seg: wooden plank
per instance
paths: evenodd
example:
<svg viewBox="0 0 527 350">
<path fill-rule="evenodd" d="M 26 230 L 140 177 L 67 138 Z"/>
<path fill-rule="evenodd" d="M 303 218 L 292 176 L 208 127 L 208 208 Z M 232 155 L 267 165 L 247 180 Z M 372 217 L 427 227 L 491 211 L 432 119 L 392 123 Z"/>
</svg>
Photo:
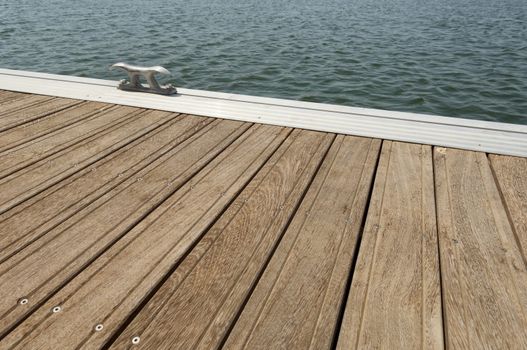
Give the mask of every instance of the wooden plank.
<svg viewBox="0 0 527 350">
<path fill-rule="evenodd" d="M 527 158 L 493 155 L 488 155 L 491 161 L 491 165 L 497 181 L 498 188 L 504 200 L 511 224 L 524 261 L 527 265 Z"/>
<path fill-rule="evenodd" d="M 129 118 L 75 145 L 20 170 L 0 180 L 0 213 L 5 211 L 69 176 L 101 159 L 134 140 L 139 138 L 175 117 L 175 114 L 159 111 L 149 111 L 142 114 L 133 115 Z M 124 109 L 124 113 L 139 113 L 137 109 L 129 107 L 120 107 L 111 113 L 121 113 Z"/>
<path fill-rule="evenodd" d="M 0 152 L 0 178 L 7 176 L 17 171 L 42 160 L 74 145 L 81 143 L 86 140 L 93 139 L 97 134 L 118 126 L 122 126 L 134 119 L 135 115 L 133 112 L 137 114 L 140 110 L 133 110 L 117 107 L 113 107 L 107 111 L 101 113 L 93 112 L 93 105 L 87 105 L 82 108 L 75 108 L 58 114 L 80 117 L 84 115 L 92 115 L 82 122 L 50 134 L 5 152 Z M 0 139 L 4 139 L 0 134 Z"/>
<path fill-rule="evenodd" d="M 104 332 L 97 332 L 100 341 L 107 338 L 112 329 L 116 328 L 141 301 L 144 296 L 160 281 L 223 211 L 289 134 L 289 130 L 270 126 L 257 126 L 242 135 L 223 152 L 132 229 L 6 337 L 4 342 L 8 347 L 15 344 L 23 348 L 69 348 L 81 346 L 94 334 L 94 325 L 104 323 Z M 97 246 L 108 235 L 95 228 L 93 235 Z M 75 245 L 87 239 L 80 232 L 75 243 L 67 248 L 76 249 Z M 49 312 L 59 302 L 61 306 L 61 312 L 56 314 Z M 193 151 L 185 156 L 195 160 Z M 128 196 L 136 191 L 128 190 Z M 100 224 L 99 220 L 92 224 Z"/>
<path fill-rule="evenodd" d="M 305 349 L 309 348 L 324 349 L 331 346 L 356 244 L 361 226 L 380 146 L 380 140 L 339 135 L 331 148 L 314 181 L 262 276 L 255 288 L 226 342 L 224 348 L 272 349 L 278 348 Z M 207 348 L 207 342 L 201 342 L 196 348 Z M 206 333 L 204 339 L 209 337 Z"/>
<path fill-rule="evenodd" d="M 4 91 L 0 91 L 0 105 L 23 98 L 27 96 L 27 94 L 19 93 L 8 91 L 2 90 Z"/>
<path fill-rule="evenodd" d="M 85 102 L 70 109 L 51 114 L 46 117 L 11 129 L 0 134 L 0 152 L 4 152 L 17 146 L 43 136 L 51 137 L 53 132 L 61 129 L 66 130 L 68 126 L 72 126 L 78 123 L 86 122 L 90 117 L 112 107 L 112 105 L 95 102 Z"/>
<path fill-rule="evenodd" d="M 128 179 L 32 243 L 0 265 L 0 278 L 9 282 L 0 286 L 0 336 L 12 325 L 33 311 L 44 300 L 81 271 L 103 252 L 128 233 L 130 229 L 139 223 L 150 211 L 168 198 L 250 126 L 232 121 L 223 121 L 210 127 L 205 127 L 203 132 L 199 132 L 180 144 Z M 31 300 L 25 305 L 16 305 L 22 295 Z M 39 263 L 43 258 L 46 262 L 45 268 Z M 32 275 L 30 280 L 22 277 Z M 152 244 L 160 243 L 154 240 Z"/>
<path fill-rule="evenodd" d="M 434 156 L 440 251 L 441 272 L 443 292 L 443 303 L 445 310 L 446 342 L 448 347 L 454 349 L 527 349 L 527 271 L 525 263 L 522 258 L 485 154 L 453 149 L 435 148 Z"/>
<path fill-rule="evenodd" d="M 1 105 L 13 102 L 13 101 L 25 98 L 31 98 L 31 96 L 41 96 L 32 94 L 9 91 L 2 90 L 3 95 L 1 96 L 0 105 Z M 53 97 L 47 96 L 50 100 Z M 2 109 L 1 111 L 0 109 L 0 113 L 3 113 Z"/>
<path fill-rule="evenodd" d="M 12 100 L 0 106 L 0 121 L 5 116 L 7 116 L 18 113 L 26 109 L 40 104 L 44 104 L 55 99 L 54 97 L 48 96 L 27 94 L 27 95 L 20 99 Z"/>
<path fill-rule="evenodd" d="M 210 123 L 213 119 L 191 116 L 185 116 L 181 118 L 176 118 L 166 125 L 133 142 L 93 165 L 96 170 L 92 172 L 91 168 L 85 169 L 64 181 L 57 184 L 18 206 L 12 210 L 0 215 L 0 243 L 0 263 L 6 260 L 32 242 L 38 239 L 64 221 L 125 181 L 132 177 L 136 178 L 137 173 L 155 161 L 162 161 L 172 149 L 199 131 L 204 132 L 203 127 Z"/>
<path fill-rule="evenodd" d="M 14 92 L 6 90 L 0 89 L 0 97 L 6 95 L 14 94 Z"/>
<path fill-rule="evenodd" d="M 334 137 L 329 134 L 295 130 L 213 227 L 209 231 L 120 336 L 113 347 L 123 348 L 131 344 L 131 339 L 140 335 L 142 348 L 162 348 L 193 349 L 206 331 L 210 336 L 204 343 L 208 349 L 217 348 L 233 322 L 244 301 L 261 272 L 300 201 Z M 214 323 L 213 329 L 208 328 Z"/>
<path fill-rule="evenodd" d="M 50 114 L 82 103 L 82 101 L 69 99 L 57 98 L 50 100 L 30 106 L 26 108 L 14 111 L 12 113 L 6 114 L 0 117 L 0 132 L 41 118 Z"/>
<path fill-rule="evenodd" d="M 384 141 L 366 223 L 338 340 L 338 349 L 381 349 L 385 348 L 404 349 L 443 349 L 443 337 L 440 282 L 433 174 L 432 151 L 430 146 Z"/>
</svg>

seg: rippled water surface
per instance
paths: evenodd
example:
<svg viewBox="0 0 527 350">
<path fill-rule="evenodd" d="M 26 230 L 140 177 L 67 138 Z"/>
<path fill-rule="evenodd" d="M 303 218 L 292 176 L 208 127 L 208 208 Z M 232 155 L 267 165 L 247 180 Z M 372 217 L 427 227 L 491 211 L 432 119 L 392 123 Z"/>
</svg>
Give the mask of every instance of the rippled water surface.
<svg viewBox="0 0 527 350">
<path fill-rule="evenodd" d="M 53 0 L 31 1 L 0 0 L 0 67 L 111 79 L 123 77 L 119 73 L 107 71 L 110 64 L 119 61 L 148 65 L 160 64 L 172 71 L 175 85 L 191 88 L 311 101 L 527 124 L 527 0 L 521 0 L 263 0 L 167 0 L 147 1 L 97 0 L 87 1 Z"/>
</svg>

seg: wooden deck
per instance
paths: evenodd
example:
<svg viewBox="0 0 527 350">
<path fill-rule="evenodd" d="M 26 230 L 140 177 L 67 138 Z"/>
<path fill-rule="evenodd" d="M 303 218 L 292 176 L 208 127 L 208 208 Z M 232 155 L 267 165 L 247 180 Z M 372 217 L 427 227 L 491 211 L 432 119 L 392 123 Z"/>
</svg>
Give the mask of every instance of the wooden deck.
<svg viewBox="0 0 527 350">
<path fill-rule="evenodd" d="M 0 349 L 140 348 L 145 349 L 371 349 L 527 349 L 527 159 L 437 147 L 257 124 L 0 90 Z"/>
</svg>

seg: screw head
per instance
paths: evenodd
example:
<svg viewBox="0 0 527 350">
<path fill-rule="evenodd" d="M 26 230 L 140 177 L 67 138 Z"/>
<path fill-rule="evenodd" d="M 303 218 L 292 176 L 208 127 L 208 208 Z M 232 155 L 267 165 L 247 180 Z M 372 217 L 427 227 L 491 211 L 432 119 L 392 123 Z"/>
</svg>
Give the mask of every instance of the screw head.
<svg viewBox="0 0 527 350">
<path fill-rule="evenodd" d="M 28 299 L 26 298 L 22 298 L 19 300 L 19 304 L 22 305 L 24 305 L 28 303 Z"/>
<path fill-rule="evenodd" d="M 140 337 L 137 336 L 132 339 L 132 344 L 136 345 L 137 344 L 140 342 Z"/>
<path fill-rule="evenodd" d="M 61 307 L 59 306 L 55 306 L 52 310 L 53 313 L 57 313 L 61 311 Z"/>
<path fill-rule="evenodd" d="M 103 328 L 103 324 L 97 324 L 95 327 L 95 331 L 97 331 L 97 332 L 102 330 Z"/>
</svg>

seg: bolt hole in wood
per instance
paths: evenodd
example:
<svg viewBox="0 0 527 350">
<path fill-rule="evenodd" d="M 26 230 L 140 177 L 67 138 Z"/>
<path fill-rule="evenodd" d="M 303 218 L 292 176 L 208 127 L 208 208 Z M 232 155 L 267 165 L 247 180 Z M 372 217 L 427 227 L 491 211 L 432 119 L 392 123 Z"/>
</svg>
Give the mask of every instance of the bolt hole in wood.
<svg viewBox="0 0 527 350">
<path fill-rule="evenodd" d="M 140 340 L 140 337 L 139 337 L 135 336 L 137 337 L 132 338 L 132 344 L 136 345 L 139 344 Z"/>
<path fill-rule="evenodd" d="M 104 324 L 97 324 L 95 327 L 95 331 L 96 331 L 98 332 L 102 330 L 104 326 L 102 325 Z"/>
<path fill-rule="evenodd" d="M 19 304 L 22 305 L 24 305 L 28 303 L 28 299 L 26 298 L 22 298 L 19 300 Z"/>
</svg>

